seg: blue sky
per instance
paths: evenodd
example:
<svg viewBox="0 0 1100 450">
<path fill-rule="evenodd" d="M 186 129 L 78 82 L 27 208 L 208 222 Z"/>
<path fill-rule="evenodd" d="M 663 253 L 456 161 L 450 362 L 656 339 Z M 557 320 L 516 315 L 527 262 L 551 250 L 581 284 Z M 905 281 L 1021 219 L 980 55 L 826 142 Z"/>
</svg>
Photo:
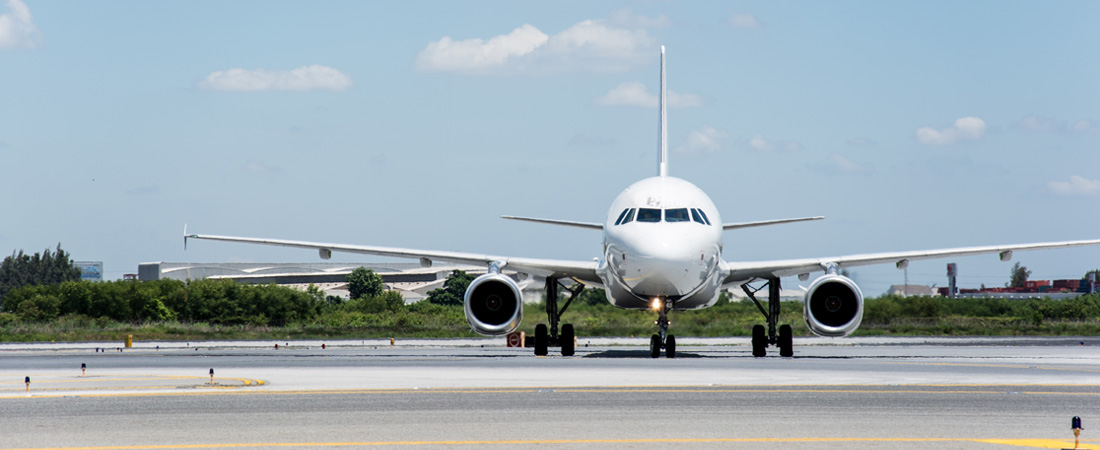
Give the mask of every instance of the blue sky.
<svg viewBox="0 0 1100 450">
<path fill-rule="evenodd" d="M 184 253 L 180 236 L 184 222 L 194 232 L 425 248 L 585 260 L 599 255 L 600 233 L 500 220 L 502 213 L 601 222 L 612 199 L 627 184 L 655 173 L 658 45 L 668 46 L 670 172 L 707 190 L 728 222 L 825 214 L 826 221 L 726 233 L 726 259 L 752 260 L 1100 237 L 1100 58 L 1100 3 L 1094 2 L 484 2 L 49 2 L 5 0 L 0 9 L 0 249 L 38 251 L 59 243 L 78 260 L 104 260 L 107 278 L 119 278 L 145 261 L 313 261 L 314 252 L 198 241 Z M 1036 278 L 1073 278 L 1100 266 L 1100 248 L 1016 253 Z M 1004 284 L 1011 266 L 991 257 L 958 258 L 962 287 Z M 903 281 L 903 272 L 884 266 L 854 269 L 856 279 L 871 296 Z M 911 264 L 909 282 L 943 285 L 946 260 Z M 371 260 L 358 255 L 333 255 L 337 261 Z"/>
</svg>

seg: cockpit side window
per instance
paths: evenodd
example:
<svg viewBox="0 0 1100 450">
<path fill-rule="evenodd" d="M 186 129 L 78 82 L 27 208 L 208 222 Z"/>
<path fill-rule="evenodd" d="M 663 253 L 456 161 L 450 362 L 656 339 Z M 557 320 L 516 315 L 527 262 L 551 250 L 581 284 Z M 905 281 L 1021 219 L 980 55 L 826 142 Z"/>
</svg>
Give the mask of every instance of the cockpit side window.
<svg viewBox="0 0 1100 450">
<path fill-rule="evenodd" d="M 617 219 L 615 223 L 615 225 L 619 225 L 623 223 L 624 223 L 624 219 L 629 211 L 630 211 L 629 207 L 628 209 L 624 209 L 620 215 Z"/>
<path fill-rule="evenodd" d="M 701 215 L 701 211 L 697 209 L 693 208 L 691 210 L 692 220 L 700 224 L 707 225 L 707 224 L 703 219 Z"/>
<path fill-rule="evenodd" d="M 637 221 L 642 222 L 653 223 L 661 221 L 661 209 L 645 208 L 639 208 L 637 215 Z"/>
<path fill-rule="evenodd" d="M 625 224 L 633 221 L 634 219 L 636 209 L 632 208 L 627 211 L 626 217 L 622 219 L 622 224 Z"/>
<path fill-rule="evenodd" d="M 709 226 L 711 223 L 709 219 L 705 213 L 702 209 L 698 209 L 698 211 L 705 224 Z"/>
<path fill-rule="evenodd" d="M 665 215 L 665 222 L 686 222 L 691 220 L 687 208 L 677 208 L 675 209 L 667 209 L 664 211 Z"/>
</svg>

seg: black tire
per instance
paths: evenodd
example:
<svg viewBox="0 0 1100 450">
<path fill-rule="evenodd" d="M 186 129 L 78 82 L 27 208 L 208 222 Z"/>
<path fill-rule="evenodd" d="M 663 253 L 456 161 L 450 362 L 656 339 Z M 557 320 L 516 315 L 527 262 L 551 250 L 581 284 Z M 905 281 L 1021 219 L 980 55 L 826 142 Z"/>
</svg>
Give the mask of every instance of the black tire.
<svg viewBox="0 0 1100 450">
<path fill-rule="evenodd" d="M 561 352 L 562 356 L 574 356 L 575 352 L 575 334 L 573 324 L 564 324 L 562 327 L 562 331 L 560 336 Z"/>
<path fill-rule="evenodd" d="M 655 334 L 651 338 L 650 347 L 651 357 L 655 359 L 660 356 L 661 344 L 659 335 Z"/>
<path fill-rule="evenodd" d="M 534 352 L 536 356 L 546 356 L 548 353 L 548 330 L 546 324 L 537 324 L 535 330 L 535 339 Z"/>
<path fill-rule="evenodd" d="M 755 325 L 752 330 L 752 353 L 754 357 L 762 357 L 766 356 L 767 340 L 765 334 L 765 327 L 762 325 Z"/>
<path fill-rule="evenodd" d="M 676 343 L 674 335 L 668 335 L 666 339 L 665 350 L 667 358 L 675 358 L 676 348 Z"/>
<path fill-rule="evenodd" d="M 785 357 L 793 357 L 793 336 L 791 326 L 786 324 L 780 326 L 778 332 L 778 337 L 780 353 L 780 356 Z"/>
</svg>

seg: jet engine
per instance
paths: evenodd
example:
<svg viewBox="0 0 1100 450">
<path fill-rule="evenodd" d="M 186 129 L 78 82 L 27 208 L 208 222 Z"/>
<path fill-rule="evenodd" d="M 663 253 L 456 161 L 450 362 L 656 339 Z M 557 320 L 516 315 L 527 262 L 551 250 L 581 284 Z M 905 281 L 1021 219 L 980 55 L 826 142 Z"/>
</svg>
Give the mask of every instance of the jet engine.
<svg viewBox="0 0 1100 450">
<path fill-rule="evenodd" d="M 863 298 L 860 290 L 854 281 L 842 275 L 831 273 L 817 278 L 809 287 L 804 298 L 804 318 L 810 330 L 817 335 L 830 337 L 847 336 L 857 329 L 861 322 L 863 313 Z"/>
<path fill-rule="evenodd" d="M 510 333 L 519 327 L 522 316 L 522 295 L 519 286 L 509 277 L 498 272 L 492 272 L 478 277 L 471 282 L 464 296 L 464 309 L 467 320 L 473 330 L 481 335 L 502 335 Z"/>
</svg>

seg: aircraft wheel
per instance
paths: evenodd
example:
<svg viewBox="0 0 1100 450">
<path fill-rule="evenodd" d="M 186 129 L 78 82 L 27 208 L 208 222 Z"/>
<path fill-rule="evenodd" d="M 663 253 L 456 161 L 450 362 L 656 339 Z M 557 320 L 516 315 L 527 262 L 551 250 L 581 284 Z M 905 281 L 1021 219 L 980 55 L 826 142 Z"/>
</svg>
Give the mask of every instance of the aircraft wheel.
<svg viewBox="0 0 1100 450">
<path fill-rule="evenodd" d="M 767 339 L 765 335 L 765 327 L 762 325 L 754 325 L 752 331 L 752 353 L 754 357 L 762 357 L 766 356 Z"/>
<path fill-rule="evenodd" d="M 561 354 L 564 356 L 573 356 L 575 353 L 575 334 L 573 324 L 564 324 L 562 327 L 562 331 L 560 336 L 561 350 Z"/>
<path fill-rule="evenodd" d="M 659 335 L 655 334 L 651 338 L 650 346 L 651 356 L 653 358 L 657 358 L 660 356 L 661 344 Z"/>
<path fill-rule="evenodd" d="M 778 332 L 778 337 L 780 353 L 780 356 L 785 357 L 793 357 L 793 339 L 791 325 L 780 325 Z"/>
<path fill-rule="evenodd" d="M 674 335 L 668 335 L 666 339 L 665 350 L 667 358 L 675 358 L 676 347 L 676 343 Z"/>
<path fill-rule="evenodd" d="M 535 339 L 534 352 L 536 356 L 546 356 L 548 353 L 548 330 L 546 324 L 537 324 L 535 330 Z"/>
</svg>

